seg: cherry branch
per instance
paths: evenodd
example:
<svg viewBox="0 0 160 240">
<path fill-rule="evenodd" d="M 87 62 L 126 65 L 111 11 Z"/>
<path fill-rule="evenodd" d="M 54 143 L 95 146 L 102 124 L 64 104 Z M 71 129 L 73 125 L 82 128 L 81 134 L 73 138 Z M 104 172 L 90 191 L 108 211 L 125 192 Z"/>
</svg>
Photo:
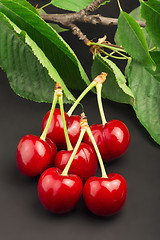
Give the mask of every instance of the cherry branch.
<svg viewBox="0 0 160 240">
<path fill-rule="evenodd" d="M 84 10 L 84 11 L 86 14 L 86 15 L 90 13 L 91 12 L 95 11 L 102 3 L 106 2 L 106 0 L 95 0 L 91 2 Z"/>
<path fill-rule="evenodd" d="M 96 24 L 100 24 L 105 26 L 109 26 L 118 25 L 118 20 L 119 19 L 115 18 L 104 17 L 99 14 L 95 15 L 91 15 L 90 13 L 95 11 L 102 3 L 106 2 L 106 0 L 94 0 L 84 9 L 78 12 L 62 14 L 41 14 L 42 19 L 46 21 L 47 22 L 51 22 L 59 24 L 63 26 L 71 29 L 73 34 L 75 35 L 87 45 L 90 42 L 88 38 L 87 37 L 76 24 L 77 22 L 82 23 L 88 23 L 96 25 Z M 145 22 L 141 21 L 137 21 L 137 22 L 141 27 L 145 27 Z"/>
<path fill-rule="evenodd" d="M 84 9 L 78 12 L 62 14 L 41 14 L 41 16 L 45 21 L 57 23 L 64 25 L 62 26 L 67 26 L 71 24 L 75 24 L 77 22 L 95 24 L 99 24 L 107 26 L 116 25 L 118 25 L 118 20 L 119 19 L 115 18 L 104 17 L 99 14 L 95 15 L 90 15 L 90 13 L 95 11 L 102 3 L 106 2 L 106 0 L 94 0 Z M 145 22 L 141 21 L 137 21 L 137 22 L 141 27 L 145 27 Z"/>
<path fill-rule="evenodd" d="M 99 14 L 95 15 L 85 15 L 83 9 L 82 11 L 74 13 L 60 14 L 41 14 L 42 19 L 48 22 L 52 22 L 61 24 L 66 27 L 77 22 L 83 23 L 87 23 L 94 24 L 94 25 L 99 24 L 107 26 L 113 26 L 113 25 L 117 26 L 118 24 L 118 20 L 119 19 L 115 18 L 104 17 Z M 141 21 L 137 21 L 137 23 L 142 27 L 146 27 L 145 22 Z"/>
<path fill-rule="evenodd" d="M 84 33 L 83 35 L 83 33 L 79 27 L 78 27 L 74 24 L 69 24 L 69 27 L 72 31 L 73 35 L 76 35 L 77 36 L 79 40 L 82 40 L 87 46 L 90 41 Z"/>
</svg>

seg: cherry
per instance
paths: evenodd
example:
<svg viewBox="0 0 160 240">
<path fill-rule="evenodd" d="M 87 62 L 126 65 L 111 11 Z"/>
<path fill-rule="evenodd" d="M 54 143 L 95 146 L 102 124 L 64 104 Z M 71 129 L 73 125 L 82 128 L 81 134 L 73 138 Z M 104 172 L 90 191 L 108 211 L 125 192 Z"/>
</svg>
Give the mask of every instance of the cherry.
<svg viewBox="0 0 160 240">
<path fill-rule="evenodd" d="M 74 175 L 64 175 L 66 176 L 61 175 L 61 171 L 57 168 L 49 168 L 42 173 L 38 182 L 38 192 L 39 198 L 43 206 L 49 210 L 55 213 L 64 213 L 69 211 L 73 209 L 77 204 L 82 194 L 83 186 L 81 179 L 78 176 Z"/>
<path fill-rule="evenodd" d="M 97 144 L 100 152 L 103 159 L 103 161 L 107 162 L 112 160 L 121 156 L 125 153 L 128 148 L 130 141 L 130 136 L 129 131 L 125 124 L 119 120 L 114 120 L 107 122 L 104 126 L 99 124 L 92 125 L 90 128 Z M 84 138 L 84 142 L 92 146 L 91 140 L 87 134 L 85 134 Z"/>
<path fill-rule="evenodd" d="M 19 170 L 23 175 L 30 176 L 35 176 L 39 175 L 47 168 L 52 166 L 53 165 L 53 161 L 57 152 L 57 149 L 55 144 L 50 139 L 46 138 L 46 141 L 40 139 L 40 137 L 32 135 L 26 135 L 18 143 L 16 156 L 17 166 Z"/>
<path fill-rule="evenodd" d="M 97 171 L 97 158 L 94 150 L 93 150 L 91 146 L 85 143 L 81 143 L 76 154 L 72 163 L 69 169 L 69 173 L 71 174 L 75 174 L 79 176 L 84 183 L 89 177 L 90 177 L 95 175 Z M 54 161 L 54 166 L 62 170 L 64 169 L 73 151 L 74 150 L 69 151 L 65 150 L 63 150 L 58 152 Z"/>
<path fill-rule="evenodd" d="M 120 211 L 120 210 L 123 206 L 125 202 L 127 193 L 127 185 L 125 180 L 120 174 L 116 174 L 112 173 L 113 174 L 108 174 L 107 178 L 96 177 L 92 177 L 87 180 L 84 186 L 83 193 L 83 197 L 86 205 L 89 210 L 93 213 L 100 216 L 109 216 L 115 214 Z"/>
<path fill-rule="evenodd" d="M 55 109 L 54 112 L 50 125 L 48 130 L 47 137 L 54 141 L 58 148 L 59 149 L 66 149 L 66 143 L 63 126 L 60 109 Z M 76 115 L 70 116 L 70 117 L 65 113 L 64 112 L 69 138 L 71 142 L 72 146 L 75 146 L 77 141 L 80 134 L 80 116 Z M 42 123 L 42 131 L 43 131 L 45 127 L 49 117 L 50 111 L 48 111 L 44 117 Z"/>
</svg>

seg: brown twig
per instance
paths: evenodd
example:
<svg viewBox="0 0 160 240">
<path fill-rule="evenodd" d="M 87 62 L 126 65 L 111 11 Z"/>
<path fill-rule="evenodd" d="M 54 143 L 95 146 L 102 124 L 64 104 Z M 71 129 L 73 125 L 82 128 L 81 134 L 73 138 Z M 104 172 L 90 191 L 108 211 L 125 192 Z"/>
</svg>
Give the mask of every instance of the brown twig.
<svg viewBox="0 0 160 240">
<path fill-rule="evenodd" d="M 78 36 L 79 40 L 85 41 L 84 42 L 87 46 L 89 41 L 89 40 L 86 35 L 84 35 L 80 29 L 76 24 L 77 22 L 95 24 L 93 25 L 99 24 L 107 26 L 118 25 L 118 19 L 114 18 L 104 17 L 99 14 L 95 15 L 91 15 L 90 13 L 95 11 L 100 5 L 106 1 L 107 0 L 94 0 L 84 9 L 78 12 L 62 14 L 41 14 L 42 19 L 48 22 L 52 22 L 63 25 L 64 26 L 71 29 L 74 35 Z M 145 27 L 145 22 L 139 21 L 137 21 L 138 23 L 141 27 Z"/>
<path fill-rule="evenodd" d="M 84 11 L 86 15 L 90 13 L 90 12 L 94 12 L 102 3 L 106 2 L 106 0 L 95 0 L 91 2 L 84 10 Z"/>
<path fill-rule="evenodd" d="M 61 24 L 65 26 L 67 26 L 70 24 L 77 22 L 95 24 L 93 25 L 99 24 L 107 26 L 118 25 L 118 20 L 119 19 L 115 18 L 104 17 L 98 14 L 96 15 L 85 15 L 81 10 L 80 12 L 63 14 L 41 14 L 42 19 L 48 22 L 52 22 Z M 141 27 L 145 27 L 145 22 L 141 21 L 137 21 L 137 22 Z"/>
<path fill-rule="evenodd" d="M 82 33 L 81 29 L 74 24 L 70 24 L 69 26 L 72 31 L 72 33 L 78 37 L 80 41 L 81 40 L 87 45 L 89 44 L 87 43 L 91 41 L 87 38 L 87 36 Z"/>
</svg>

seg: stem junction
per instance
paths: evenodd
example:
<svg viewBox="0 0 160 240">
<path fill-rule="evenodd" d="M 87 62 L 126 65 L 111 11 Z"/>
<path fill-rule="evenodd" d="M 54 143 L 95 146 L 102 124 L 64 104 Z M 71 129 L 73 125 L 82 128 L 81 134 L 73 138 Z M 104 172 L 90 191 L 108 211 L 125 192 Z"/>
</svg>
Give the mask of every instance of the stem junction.
<svg viewBox="0 0 160 240">
<path fill-rule="evenodd" d="M 85 119 L 84 114 L 81 115 L 81 120 L 80 122 L 81 126 L 81 130 L 80 135 L 76 144 L 76 146 L 75 146 L 70 158 L 61 175 L 63 176 L 67 176 L 68 174 L 69 169 L 73 161 L 76 154 L 81 143 L 85 133 L 88 126 L 88 124 L 86 118 Z"/>
<path fill-rule="evenodd" d="M 106 79 L 107 74 L 103 72 L 95 78 L 90 84 L 81 94 L 74 103 L 67 113 L 69 117 L 70 116 L 71 116 L 73 112 L 77 106 L 87 93 L 94 87 L 99 83 L 103 83 Z"/>
</svg>

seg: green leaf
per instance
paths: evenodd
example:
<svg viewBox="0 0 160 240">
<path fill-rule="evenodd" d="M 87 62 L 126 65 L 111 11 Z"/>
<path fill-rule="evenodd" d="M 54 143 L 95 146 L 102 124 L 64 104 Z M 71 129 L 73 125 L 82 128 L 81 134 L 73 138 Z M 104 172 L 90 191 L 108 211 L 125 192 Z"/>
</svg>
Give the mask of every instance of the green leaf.
<svg viewBox="0 0 160 240">
<path fill-rule="evenodd" d="M 135 97 L 135 100 L 134 109 L 138 118 L 142 124 L 148 131 L 154 140 L 159 144 L 160 144 L 160 106 L 159 108 L 160 102 L 160 82 L 158 82 L 150 72 L 141 64 L 133 60 L 130 66 L 129 81 L 129 85 Z"/>
<path fill-rule="evenodd" d="M 121 12 L 118 21 L 118 33 L 120 42 L 122 46 L 126 51 L 129 55 L 130 55 L 135 59 L 153 69 L 155 68 L 154 63 L 149 53 L 149 52 L 146 40 L 143 32 L 138 23 L 128 14 L 122 11 Z"/>
<path fill-rule="evenodd" d="M 135 9 L 130 13 L 128 14 L 137 21 L 145 21 L 141 16 L 141 10 L 140 6 Z M 147 45 L 148 45 L 148 49 L 152 49 L 154 46 L 154 45 L 145 28 L 142 28 L 142 30 L 146 39 Z"/>
<path fill-rule="evenodd" d="M 29 10 L 38 15 L 39 15 L 39 14 L 35 7 L 32 6 L 28 1 L 24 0 L 16 0 L 14 1 L 21 5 L 27 8 L 29 9 L 27 10 Z"/>
<path fill-rule="evenodd" d="M 82 90 L 90 83 L 88 78 L 85 72 L 73 51 L 65 41 L 59 36 L 57 32 L 41 19 L 41 17 L 30 10 L 23 4 L 19 4 L 19 0 L 0 0 L 0 11 L 3 13 L 13 22 L 21 29 L 27 32 L 30 37 L 42 50 L 45 54 L 67 86 L 69 88 Z"/>
<path fill-rule="evenodd" d="M 140 6 L 138 7 L 129 13 L 129 15 L 137 21 L 144 21 L 143 17 L 142 19 L 141 16 Z M 148 49 L 152 49 L 154 46 L 154 45 L 151 39 L 145 29 L 144 27 L 142 30 L 146 39 L 147 45 L 148 45 Z M 114 39 L 115 43 L 120 46 L 121 45 L 118 34 L 118 31 L 116 31 Z M 128 71 L 131 60 L 128 60 L 128 62 L 125 69 L 125 76 L 128 77 Z M 152 56 L 150 52 L 151 58 Z M 154 60 L 153 57 L 152 59 Z"/>
<path fill-rule="evenodd" d="M 51 23 L 48 24 L 58 33 L 69 31 L 69 29 L 66 29 L 61 27 L 57 24 Z"/>
<path fill-rule="evenodd" d="M 64 31 L 69 31 L 69 29 L 66 29 L 61 27 L 57 24 L 52 23 L 48 23 L 57 33 L 66 32 Z M 46 13 L 43 9 L 39 9 L 38 12 L 40 14 L 46 14 Z"/>
<path fill-rule="evenodd" d="M 122 103 L 126 103 L 133 104 L 134 100 L 134 96 L 132 92 L 128 86 L 126 84 L 126 80 L 124 76 L 120 70 L 113 62 L 106 58 L 101 56 L 102 55 L 97 54 L 95 57 L 92 67 L 92 79 L 93 79 L 102 72 L 106 72 L 108 74 L 107 77 L 106 81 L 103 84 L 102 92 L 102 96 L 111 100 Z"/>
<path fill-rule="evenodd" d="M 68 90 L 61 79 L 56 70 L 51 64 L 45 55 L 32 39 L 25 32 L 20 29 L 4 15 L 5 14 L 0 13 L 0 30 L 1 34 L 0 43 L 0 65 L 4 71 L 6 71 L 10 84 L 12 88 L 16 93 L 22 97 L 39 102 L 52 102 L 55 83 L 59 81 L 63 88 L 64 92 L 67 97 L 66 102 L 74 101 L 74 97 L 72 95 Z"/>
<path fill-rule="evenodd" d="M 150 53 L 155 63 L 158 65 L 160 64 L 160 51 L 154 51 Z"/>
<path fill-rule="evenodd" d="M 154 43 L 157 47 L 159 50 L 160 48 L 160 1 L 156 0 L 150 0 L 146 2 L 140 0 L 141 8 L 141 12 L 142 16 L 146 21 L 146 30 L 150 36 Z"/>
<path fill-rule="evenodd" d="M 79 1 L 71 0 L 60 0 L 62 1 L 56 0 L 52 0 L 51 3 L 55 6 L 59 8 L 71 11 L 73 11 L 77 12 L 81 10 L 86 8 L 93 0 L 77 0 Z M 105 1 L 105 2 L 100 5 L 102 5 L 107 4 L 105 3 L 110 1 Z"/>
<path fill-rule="evenodd" d="M 129 13 L 129 15 L 133 18 L 135 19 L 133 20 L 140 21 L 144 21 L 144 20 L 141 16 L 140 6 L 134 9 L 134 10 Z"/>
<path fill-rule="evenodd" d="M 80 10 L 85 8 L 89 3 L 93 1 L 94 0 L 81 0 L 77 1 L 73 0 L 60 0 L 62 1 L 56 0 L 52 0 L 51 3 L 55 6 L 59 8 L 71 11 L 76 11 L 76 12 L 80 11 Z"/>
<path fill-rule="evenodd" d="M 160 51 L 154 51 L 150 53 L 152 58 L 156 64 L 156 70 L 155 71 L 151 71 L 151 73 L 159 82 L 160 80 Z"/>
</svg>

